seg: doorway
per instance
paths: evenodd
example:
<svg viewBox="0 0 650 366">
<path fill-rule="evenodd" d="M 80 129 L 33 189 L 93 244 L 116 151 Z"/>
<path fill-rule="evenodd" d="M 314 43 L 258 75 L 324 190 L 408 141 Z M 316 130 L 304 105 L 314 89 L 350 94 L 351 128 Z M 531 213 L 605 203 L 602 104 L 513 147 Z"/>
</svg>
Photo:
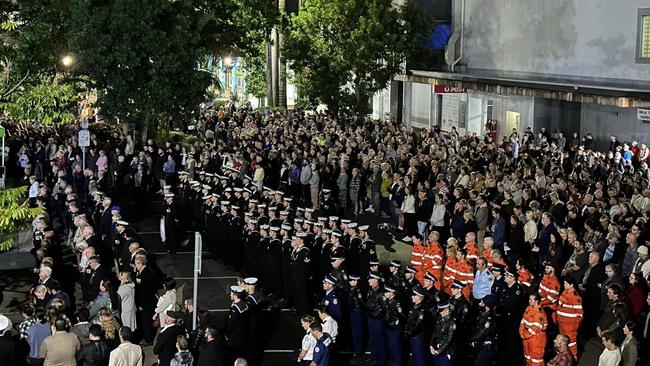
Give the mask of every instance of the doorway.
<svg viewBox="0 0 650 366">
<path fill-rule="evenodd" d="M 510 136 L 514 128 L 518 133 L 519 131 L 520 119 L 520 112 L 508 111 L 506 113 L 506 128 L 504 132 L 505 137 L 506 136 Z"/>
</svg>

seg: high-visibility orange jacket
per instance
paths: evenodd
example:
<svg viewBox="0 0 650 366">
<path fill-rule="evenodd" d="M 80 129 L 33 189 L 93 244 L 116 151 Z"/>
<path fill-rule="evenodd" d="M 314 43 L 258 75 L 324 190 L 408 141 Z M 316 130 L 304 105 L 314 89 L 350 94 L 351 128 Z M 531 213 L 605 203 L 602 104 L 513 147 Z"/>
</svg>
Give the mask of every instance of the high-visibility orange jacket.
<svg viewBox="0 0 650 366">
<path fill-rule="evenodd" d="M 463 290 L 463 294 L 468 300 L 472 290 L 474 276 L 472 267 L 467 260 L 460 260 L 462 261 L 457 261 L 456 265 L 456 269 L 458 272 L 456 275 L 456 279 L 462 282 L 465 286 Z"/>
<path fill-rule="evenodd" d="M 480 250 L 476 243 L 472 241 L 465 244 L 464 248 L 466 251 L 466 259 L 469 261 L 476 261 L 480 255 L 481 255 Z"/>
<path fill-rule="evenodd" d="M 438 242 L 430 242 L 425 251 L 424 256 L 424 266 L 426 271 L 436 278 L 435 286 L 438 291 L 440 290 L 441 286 L 444 252 L 442 248 Z"/>
<path fill-rule="evenodd" d="M 539 286 L 538 294 L 540 295 L 541 299 L 540 305 L 543 307 L 552 305 L 556 303 L 558 299 L 559 295 L 560 285 L 559 281 L 554 274 L 546 274 L 543 278 Z"/>
<path fill-rule="evenodd" d="M 577 337 L 577 332 L 583 317 L 582 298 L 575 289 L 571 288 L 563 291 L 559 298 L 558 303 L 552 306 L 555 311 L 553 315 L 554 320 L 557 322 L 560 333 L 568 336 L 570 340 L 569 348 L 577 360 L 577 345 L 576 341 Z"/>
<path fill-rule="evenodd" d="M 451 296 L 451 285 L 456 278 L 457 280 L 457 272 L 458 274 L 457 266 L 457 262 L 455 258 L 451 257 L 447 257 L 444 267 L 442 285 L 447 293 Z"/>
<path fill-rule="evenodd" d="M 488 263 L 488 268 L 492 268 L 491 267 L 493 263 L 492 252 L 492 248 L 485 248 L 483 251 L 483 256 L 486 260 Z"/>
<path fill-rule="evenodd" d="M 411 261 L 411 265 L 417 270 L 416 277 L 422 284 L 424 277 L 424 271 L 425 271 L 423 263 L 424 261 L 424 253 L 427 247 L 421 244 L 415 243 L 412 250 Z"/>
<path fill-rule="evenodd" d="M 529 271 L 524 268 L 523 268 L 517 271 L 518 278 L 518 281 L 523 290 L 527 291 L 526 292 L 530 289 L 532 281 L 532 276 Z"/>
<path fill-rule="evenodd" d="M 546 314 L 542 308 L 538 305 L 528 306 L 520 323 L 519 330 L 520 337 L 522 338 L 524 349 L 524 355 L 528 366 L 536 366 L 545 364 L 543 360 L 546 342 L 546 329 L 548 324 Z"/>
</svg>

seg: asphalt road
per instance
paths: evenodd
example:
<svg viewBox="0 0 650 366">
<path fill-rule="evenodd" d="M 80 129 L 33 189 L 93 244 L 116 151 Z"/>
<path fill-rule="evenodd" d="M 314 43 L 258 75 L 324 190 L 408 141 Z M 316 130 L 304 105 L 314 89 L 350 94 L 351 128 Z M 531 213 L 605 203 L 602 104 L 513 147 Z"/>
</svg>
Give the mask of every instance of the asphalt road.
<svg viewBox="0 0 650 366">
<path fill-rule="evenodd" d="M 175 255 L 167 254 L 162 245 L 159 232 L 159 221 L 162 201 L 157 197 L 150 197 L 146 200 L 138 200 L 137 206 L 133 193 L 127 190 L 108 192 L 113 199 L 113 203 L 121 206 L 124 217 L 136 230 L 143 246 L 150 255 L 154 253 L 157 264 L 165 274 L 176 279 L 184 298 L 191 297 L 193 292 L 194 248 L 193 239 Z M 264 312 L 263 325 L 258 331 L 266 336 L 265 349 L 262 366 L 291 365 L 291 353 L 299 347 L 303 332 L 299 322 L 299 316 L 293 314 L 286 309 Z M 227 268 L 218 262 L 203 255 L 202 271 L 199 276 L 198 299 L 198 306 L 213 313 L 219 320 L 223 320 L 230 307 L 228 292 L 229 287 L 234 284 L 239 274 Z M 0 306 L 0 310 L 15 321 L 20 321 L 19 307 L 24 303 L 33 276 L 25 264 L 32 263 L 30 253 L 13 252 L 0 254 L 0 284 L 6 285 L 5 300 Z M 364 215 L 357 220 L 363 224 L 371 224 L 370 236 L 378 243 L 378 257 L 384 264 L 393 259 L 400 259 L 406 263 L 410 258 L 410 246 L 404 243 L 395 241 L 389 233 L 377 230 L 376 225 L 383 221 L 376 216 Z M 155 360 L 150 347 L 145 347 L 148 366 Z M 393 242 L 394 253 L 384 250 L 382 244 Z M 341 360 L 338 364 L 347 364 L 347 361 Z"/>
</svg>

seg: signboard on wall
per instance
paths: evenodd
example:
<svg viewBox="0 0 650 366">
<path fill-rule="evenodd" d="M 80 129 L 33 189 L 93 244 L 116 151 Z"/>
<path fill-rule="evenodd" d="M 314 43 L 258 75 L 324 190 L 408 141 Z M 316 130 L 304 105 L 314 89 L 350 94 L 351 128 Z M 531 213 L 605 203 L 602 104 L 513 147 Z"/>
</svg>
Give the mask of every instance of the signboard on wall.
<svg viewBox="0 0 650 366">
<path fill-rule="evenodd" d="M 650 123 L 650 109 L 637 109 L 637 118 L 645 123 Z"/>
<path fill-rule="evenodd" d="M 434 87 L 434 93 L 439 94 L 457 94 L 466 93 L 468 89 L 448 86 L 436 85 Z"/>
<path fill-rule="evenodd" d="M 451 94 L 442 96 L 441 115 L 441 129 L 445 131 L 450 131 L 454 126 L 458 129 L 466 129 L 466 114 L 467 102 L 463 95 Z"/>
</svg>

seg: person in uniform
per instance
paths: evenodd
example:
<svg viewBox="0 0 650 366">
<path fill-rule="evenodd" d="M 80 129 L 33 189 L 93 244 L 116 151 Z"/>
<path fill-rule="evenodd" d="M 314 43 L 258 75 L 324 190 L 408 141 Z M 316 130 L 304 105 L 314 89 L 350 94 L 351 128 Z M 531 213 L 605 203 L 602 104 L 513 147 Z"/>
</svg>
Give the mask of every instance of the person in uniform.
<svg viewBox="0 0 650 366">
<path fill-rule="evenodd" d="M 309 366 L 330 366 L 332 356 L 331 352 L 331 348 L 333 344 L 332 338 L 328 334 L 323 332 L 322 324 L 315 322 L 310 325 L 310 330 L 312 335 L 317 341 L 317 342 L 314 348 L 313 356 L 313 360 Z"/>
<path fill-rule="evenodd" d="M 256 289 L 257 287 L 258 279 L 254 277 L 248 277 L 243 280 L 246 296 L 245 301 L 248 306 L 249 322 L 247 349 L 247 359 L 250 365 L 255 366 L 259 365 L 261 361 L 261 356 L 263 351 L 262 340 L 260 336 L 259 329 L 262 329 L 262 310 L 266 304 L 266 300 L 263 294 Z"/>
<path fill-rule="evenodd" d="M 406 322 L 406 326 L 405 333 L 409 340 L 411 358 L 413 366 L 428 366 L 427 340 L 430 330 L 428 327 L 432 320 L 430 316 L 429 310 L 425 308 L 425 293 L 419 284 L 412 289 L 411 297 L 412 305 L 408 314 L 408 318 Z"/>
<path fill-rule="evenodd" d="M 429 350 L 433 358 L 433 366 L 448 366 L 453 365 L 454 360 L 455 346 L 456 325 L 451 313 L 451 305 L 447 302 L 442 302 L 437 305 L 439 315 L 434 327 L 429 344 Z"/>
<path fill-rule="evenodd" d="M 479 311 L 475 319 L 472 323 L 471 330 L 468 341 L 474 352 L 474 366 L 492 366 L 493 358 L 494 343 L 496 334 L 496 321 L 493 309 L 497 302 L 496 297 L 490 294 L 483 297 L 479 302 Z"/>
<path fill-rule="evenodd" d="M 469 303 L 463 295 L 463 291 L 465 287 L 465 284 L 458 280 L 456 280 L 452 283 L 451 288 L 452 295 L 448 300 L 452 308 L 452 316 L 454 319 L 458 328 L 458 333 L 460 334 L 464 326 L 467 315 L 469 311 Z"/>
<path fill-rule="evenodd" d="M 402 337 L 404 313 L 396 288 L 386 285 L 384 288 L 385 303 L 384 324 L 385 336 L 388 355 L 388 365 L 401 365 L 402 361 Z"/>
<path fill-rule="evenodd" d="M 165 201 L 163 204 L 163 210 L 164 232 L 165 237 L 164 244 L 170 254 L 175 254 L 177 250 L 179 242 L 181 228 L 180 227 L 180 213 L 178 208 L 174 201 L 175 194 L 171 193 L 167 193 L 165 196 Z"/>
<path fill-rule="evenodd" d="M 555 311 L 553 314 L 553 320 L 557 323 L 560 333 L 568 336 L 570 340 L 569 349 L 577 360 L 577 332 L 582 320 L 583 316 L 582 299 L 577 290 L 573 277 L 567 276 L 564 279 L 564 290 L 561 294 L 556 305 L 551 306 Z"/>
<path fill-rule="evenodd" d="M 544 364 L 544 354 L 546 343 L 546 339 L 547 317 L 540 305 L 540 298 L 538 294 L 531 294 L 529 297 L 529 305 L 525 311 L 519 327 L 519 333 L 523 343 L 523 348 L 527 366 L 540 366 Z"/>
<path fill-rule="evenodd" d="M 342 303 L 338 296 L 338 292 L 336 289 L 337 279 L 330 275 L 326 275 L 323 281 L 322 287 L 325 293 L 322 303 L 325 307 L 327 311 L 334 319 L 340 325 L 342 324 L 343 316 Z"/>
<path fill-rule="evenodd" d="M 308 287 L 312 274 L 311 261 L 310 249 L 304 246 L 303 238 L 307 235 L 303 232 L 298 232 L 294 238 L 292 245 L 293 249 L 291 259 L 291 270 L 296 309 L 298 313 L 306 313 L 309 309 L 309 296 Z"/>
<path fill-rule="evenodd" d="M 246 348 L 247 338 L 249 334 L 249 308 L 247 304 L 243 299 L 245 289 L 239 286 L 230 286 L 230 299 L 232 303 L 226 319 L 224 334 L 226 338 L 228 347 L 228 360 L 234 361 L 237 357 L 246 357 Z"/>
<path fill-rule="evenodd" d="M 373 361 L 380 365 L 384 363 L 385 359 L 384 321 L 383 319 L 385 310 L 384 305 L 385 300 L 383 287 L 381 284 L 381 277 L 378 273 L 370 272 L 368 280 L 369 287 L 366 306 L 369 341 L 369 345 L 371 356 L 365 361 Z"/>
<path fill-rule="evenodd" d="M 349 321 L 351 332 L 352 342 L 353 358 L 357 359 L 362 355 L 365 349 L 365 308 L 366 304 L 362 290 L 359 285 L 360 276 L 351 274 L 349 277 L 349 283 L 350 285 L 348 298 L 349 314 Z"/>
<path fill-rule="evenodd" d="M 499 344 L 499 355 L 502 361 L 509 365 L 518 365 L 522 363 L 522 346 L 518 331 L 523 310 L 523 295 L 515 276 L 512 272 L 505 271 L 503 278 L 506 286 L 501 296 L 497 296 L 501 313 L 500 326 L 498 334 L 504 336 L 499 338 L 502 340 Z"/>
</svg>

